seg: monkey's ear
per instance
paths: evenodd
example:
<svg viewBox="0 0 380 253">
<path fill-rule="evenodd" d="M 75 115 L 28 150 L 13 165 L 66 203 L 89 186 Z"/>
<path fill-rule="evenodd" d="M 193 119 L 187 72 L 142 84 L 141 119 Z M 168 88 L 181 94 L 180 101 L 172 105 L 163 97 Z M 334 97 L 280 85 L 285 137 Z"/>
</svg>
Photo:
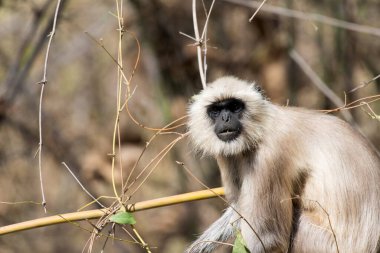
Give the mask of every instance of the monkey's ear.
<svg viewBox="0 0 380 253">
<path fill-rule="evenodd" d="M 256 84 L 253 85 L 253 86 L 255 90 L 259 92 L 259 93 L 263 93 L 263 91 L 262 87 Z"/>
<path fill-rule="evenodd" d="M 262 97 L 264 100 L 268 100 L 269 102 L 269 98 L 267 97 L 265 92 L 260 85 L 257 85 L 256 82 L 253 86 L 253 89 L 259 93 Z"/>
</svg>

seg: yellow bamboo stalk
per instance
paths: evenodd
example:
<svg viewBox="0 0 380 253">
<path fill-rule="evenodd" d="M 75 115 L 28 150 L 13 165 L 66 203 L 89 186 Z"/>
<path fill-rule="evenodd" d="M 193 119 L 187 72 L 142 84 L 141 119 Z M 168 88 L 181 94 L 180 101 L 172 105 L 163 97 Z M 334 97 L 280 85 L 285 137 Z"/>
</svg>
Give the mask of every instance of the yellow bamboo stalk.
<svg viewBox="0 0 380 253">
<path fill-rule="evenodd" d="M 31 229 L 63 223 L 79 221 L 89 219 L 96 219 L 101 217 L 107 213 L 107 209 L 95 209 L 97 210 L 92 210 L 56 215 L 32 220 L 14 224 L 6 226 L 0 227 L 0 235 L 3 235 L 20 231 Z M 154 208 L 166 206 L 198 200 L 213 198 L 219 195 L 224 195 L 224 189 L 221 187 L 208 190 L 199 191 L 182 194 L 166 197 L 150 200 L 135 203 L 127 205 L 127 210 L 131 212 L 135 212 Z"/>
</svg>

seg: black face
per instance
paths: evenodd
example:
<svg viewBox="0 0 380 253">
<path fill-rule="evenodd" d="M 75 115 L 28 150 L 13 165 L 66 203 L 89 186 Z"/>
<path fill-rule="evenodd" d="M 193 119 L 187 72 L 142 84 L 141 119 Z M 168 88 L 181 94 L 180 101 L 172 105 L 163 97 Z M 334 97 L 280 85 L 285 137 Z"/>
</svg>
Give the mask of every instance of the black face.
<svg viewBox="0 0 380 253">
<path fill-rule="evenodd" d="M 215 126 L 214 130 L 219 139 L 226 142 L 229 142 L 237 138 L 240 134 L 242 130 L 242 124 L 240 123 L 240 119 L 245 107 L 244 103 L 238 99 L 230 98 L 232 99 L 228 99 L 213 103 L 207 109 L 207 113 L 214 122 Z"/>
</svg>

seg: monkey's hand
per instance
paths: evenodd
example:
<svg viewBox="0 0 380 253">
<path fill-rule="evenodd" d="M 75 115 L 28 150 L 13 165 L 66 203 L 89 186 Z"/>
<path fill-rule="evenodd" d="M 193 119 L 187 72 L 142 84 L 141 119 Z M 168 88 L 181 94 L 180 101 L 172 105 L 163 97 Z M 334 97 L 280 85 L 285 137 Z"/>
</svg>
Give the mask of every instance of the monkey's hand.
<svg viewBox="0 0 380 253">
<path fill-rule="evenodd" d="M 233 237 L 235 229 L 240 226 L 240 222 L 236 213 L 233 208 L 229 207 L 220 218 L 211 225 L 201 236 L 186 249 L 185 253 L 208 253 L 212 252 L 215 248 L 219 246 L 218 242 L 224 242 Z"/>
</svg>

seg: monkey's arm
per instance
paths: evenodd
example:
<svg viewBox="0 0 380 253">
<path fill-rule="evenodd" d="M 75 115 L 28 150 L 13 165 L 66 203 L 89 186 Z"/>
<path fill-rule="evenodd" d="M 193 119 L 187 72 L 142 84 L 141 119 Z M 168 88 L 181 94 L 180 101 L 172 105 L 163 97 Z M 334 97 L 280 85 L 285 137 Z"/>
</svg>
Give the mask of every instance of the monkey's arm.
<svg viewBox="0 0 380 253">
<path fill-rule="evenodd" d="M 231 238 L 234 234 L 234 227 L 239 227 L 240 221 L 235 219 L 238 217 L 233 209 L 234 208 L 229 207 L 220 218 L 211 225 L 196 241 L 191 244 L 185 252 L 188 253 L 207 253 L 211 252 L 220 245 L 216 242 L 224 242 Z M 234 222 L 234 224 L 230 223 Z"/>
</svg>

